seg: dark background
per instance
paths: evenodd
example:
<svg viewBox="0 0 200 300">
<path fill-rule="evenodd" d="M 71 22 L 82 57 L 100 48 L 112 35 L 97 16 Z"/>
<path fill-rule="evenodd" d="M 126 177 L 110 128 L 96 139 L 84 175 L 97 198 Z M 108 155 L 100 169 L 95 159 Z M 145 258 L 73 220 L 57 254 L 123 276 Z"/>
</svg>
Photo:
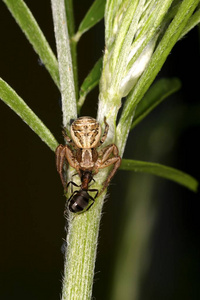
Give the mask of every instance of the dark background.
<svg viewBox="0 0 200 300">
<path fill-rule="evenodd" d="M 63 257 L 61 251 L 62 240 L 65 236 L 64 228 L 65 222 L 63 217 L 64 203 L 63 190 L 55 166 L 54 154 L 19 117 L 2 102 L 0 102 L 0 187 L 0 228 L 1 232 L 0 263 L 0 298 L 5 300 L 12 299 L 60 299 L 63 264 Z M 199 114 L 199 35 L 197 27 L 176 45 L 158 76 L 176 76 L 182 80 L 182 89 L 159 107 L 138 126 L 130 135 L 124 157 L 135 159 L 159 162 L 183 170 L 200 180 L 199 163 Z M 160 299 L 165 300 L 173 299 L 192 300 L 200 299 L 199 276 L 200 267 L 199 226 L 199 196 L 176 184 L 159 178 L 155 178 L 154 200 L 159 204 L 157 226 L 153 233 L 151 262 L 148 270 L 141 284 L 140 300 Z M 7 9 L 1 1 L 0 8 L 0 31 L 1 43 L 0 76 L 13 87 L 51 131 L 59 142 L 63 143 L 61 131 L 62 121 L 59 92 L 44 67 L 40 65 L 37 56 Z M 110 196 L 105 205 L 101 228 L 93 296 L 97 299 L 108 299 L 115 257 L 123 223 L 121 216 L 127 214 L 124 202 L 130 184 L 134 185 L 134 178 L 129 172 L 119 171 L 109 188 Z M 104 44 L 103 34 L 105 30 L 101 21 L 97 26 L 81 38 L 78 48 L 79 81 L 81 83 L 98 58 L 102 55 Z M 26 1 L 54 51 L 55 47 L 50 1 Z M 81 115 L 96 116 L 98 89 L 89 94 Z M 75 12 L 78 25 L 92 1 L 75 1 Z"/>
</svg>

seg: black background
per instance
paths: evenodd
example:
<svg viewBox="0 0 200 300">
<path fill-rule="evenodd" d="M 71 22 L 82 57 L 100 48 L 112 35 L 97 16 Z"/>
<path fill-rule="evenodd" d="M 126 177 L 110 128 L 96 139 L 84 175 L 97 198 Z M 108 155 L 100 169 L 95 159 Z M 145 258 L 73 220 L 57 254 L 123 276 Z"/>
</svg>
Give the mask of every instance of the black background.
<svg viewBox="0 0 200 300">
<path fill-rule="evenodd" d="M 63 217 L 64 202 L 63 191 L 55 166 L 54 154 L 19 117 L 2 102 L 0 102 L 0 187 L 0 228 L 1 232 L 0 263 L 0 298 L 5 300 L 12 299 L 60 299 L 63 264 L 63 257 L 60 249 L 65 236 L 64 227 L 65 221 Z M 199 163 L 199 121 L 200 111 L 196 108 L 194 117 L 185 110 L 182 117 L 174 117 L 175 111 L 180 112 L 179 107 L 192 107 L 199 103 L 199 37 L 197 27 L 177 44 L 172 51 L 159 76 L 176 76 L 182 80 L 182 89 L 159 107 L 138 126 L 130 135 L 124 157 L 149 161 L 153 160 L 183 170 L 200 180 Z M 200 299 L 199 278 L 200 257 L 199 236 L 199 196 L 172 182 L 155 178 L 155 199 L 160 201 L 157 226 L 153 235 L 151 264 L 142 282 L 140 300 L 160 299 L 164 300 L 175 299 Z M 44 67 L 39 64 L 38 58 L 4 4 L 0 3 L 0 30 L 1 44 L 0 75 L 26 102 L 52 132 L 59 142 L 63 143 L 61 131 L 62 121 L 59 92 Z M 94 299 L 109 299 L 109 290 L 116 251 L 120 238 L 119 233 L 122 226 L 121 216 L 122 212 L 126 213 L 123 200 L 127 192 L 131 178 L 129 172 L 119 171 L 109 188 L 110 196 L 105 205 L 100 234 L 94 289 Z M 81 38 L 78 48 L 79 82 L 81 83 L 98 58 L 102 55 L 104 44 L 103 34 L 105 30 L 101 21 L 97 26 Z M 55 53 L 55 46 L 50 1 L 30 1 L 26 1 Z M 82 111 L 82 115 L 96 116 L 98 91 L 96 90 L 90 94 Z M 75 1 L 75 13 L 78 24 L 93 1 Z M 170 139 L 159 140 L 154 132 L 163 123 L 167 131 L 172 127 L 174 132 L 179 131 Z M 157 146 L 165 142 L 163 154 L 156 159 L 156 148 L 148 145 L 154 141 Z M 172 141 L 170 148 L 167 141 Z M 133 176 L 149 176 L 151 175 L 137 175 Z M 180 125 L 183 129 L 179 130 Z"/>
</svg>

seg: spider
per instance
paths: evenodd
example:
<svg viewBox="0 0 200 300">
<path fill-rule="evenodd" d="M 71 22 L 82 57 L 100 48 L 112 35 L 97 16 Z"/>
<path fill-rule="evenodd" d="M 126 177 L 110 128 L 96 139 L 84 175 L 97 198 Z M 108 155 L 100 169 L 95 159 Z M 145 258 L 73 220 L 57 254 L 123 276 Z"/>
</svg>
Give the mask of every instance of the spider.
<svg viewBox="0 0 200 300">
<path fill-rule="evenodd" d="M 115 165 L 109 174 L 108 174 L 107 178 L 103 184 L 103 188 L 99 194 L 101 194 L 106 188 L 119 167 L 121 163 L 121 159 L 118 153 L 118 149 L 115 144 L 111 144 L 103 148 L 99 151 L 97 151 L 97 148 L 104 143 L 108 133 L 109 127 L 108 123 L 106 121 L 106 117 L 104 117 L 105 128 L 104 133 L 101 138 L 101 127 L 99 123 L 93 118 L 88 116 L 84 116 L 77 119 L 72 123 L 70 128 L 71 134 L 71 139 L 63 130 L 63 135 L 68 145 L 59 145 L 56 150 L 56 162 L 57 170 L 60 176 L 63 185 L 66 191 L 67 189 L 66 183 L 63 174 L 63 167 L 66 160 L 69 164 L 69 165 L 75 169 L 80 177 L 81 178 L 83 171 L 91 171 L 92 176 L 98 173 L 99 169 L 102 169 L 112 165 Z"/>
</svg>

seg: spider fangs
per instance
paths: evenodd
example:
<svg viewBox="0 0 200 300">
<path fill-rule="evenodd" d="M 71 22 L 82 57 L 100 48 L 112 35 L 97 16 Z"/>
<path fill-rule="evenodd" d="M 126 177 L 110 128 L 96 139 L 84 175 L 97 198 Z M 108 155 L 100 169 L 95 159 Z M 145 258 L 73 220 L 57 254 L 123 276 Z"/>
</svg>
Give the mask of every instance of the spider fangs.
<svg viewBox="0 0 200 300">
<path fill-rule="evenodd" d="M 115 144 L 111 144 L 103 148 L 99 151 L 96 150 L 106 139 L 109 127 L 108 123 L 106 122 L 106 118 L 104 118 L 105 128 L 104 133 L 101 138 L 101 126 L 95 119 L 91 117 L 85 116 L 77 119 L 72 123 L 71 128 L 71 138 L 67 136 L 64 131 L 63 134 L 65 139 L 68 144 L 66 145 L 59 145 L 56 150 L 56 162 L 57 170 L 60 176 L 63 185 L 66 191 L 67 189 L 66 183 L 63 174 L 63 167 L 66 160 L 71 167 L 75 169 L 82 179 L 83 172 L 87 171 L 91 173 L 93 179 L 93 175 L 97 174 L 99 170 L 107 167 L 111 165 L 115 165 L 111 171 L 108 175 L 107 178 L 103 184 L 103 188 L 99 194 L 103 192 L 116 172 L 119 167 L 121 162 L 121 158 L 118 154 L 118 149 Z M 81 193 L 82 189 L 79 192 Z"/>
</svg>

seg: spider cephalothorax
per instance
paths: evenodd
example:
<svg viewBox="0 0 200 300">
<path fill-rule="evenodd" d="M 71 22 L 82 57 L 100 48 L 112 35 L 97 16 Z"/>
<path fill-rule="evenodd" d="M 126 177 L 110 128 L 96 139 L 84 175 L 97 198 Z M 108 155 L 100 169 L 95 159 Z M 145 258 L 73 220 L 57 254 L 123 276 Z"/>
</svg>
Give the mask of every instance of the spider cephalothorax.
<svg viewBox="0 0 200 300">
<path fill-rule="evenodd" d="M 63 166 L 66 160 L 78 173 L 81 179 L 82 171 L 90 171 L 93 175 L 97 174 L 99 170 L 109 166 L 113 164 L 114 166 L 104 183 L 101 192 L 107 187 L 111 179 L 119 167 L 121 162 L 121 158 L 118 154 L 118 149 L 115 144 L 111 144 L 103 148 L 99 151 L 96 150 L 106 139 L 109 127 L 108 123 L 106 122 L 106 118 L 104 118 L 105 128 L 104 133 L 101 138 L 101 127 L 99 123 L 94 118 L 86 116 L 87 117 L 81 117 L 75 120 L 71 125 L 71 138 L 67 136 L 64 131 L 63 134 L 65 139 L 68 144 L 64 146 L 65 145 L 59 145 L 56 150 L 56 162 L 57 170 L 60 175 L 61 180 L 65 190 L 67 186 L 63 174 Z"/>
</svg>

